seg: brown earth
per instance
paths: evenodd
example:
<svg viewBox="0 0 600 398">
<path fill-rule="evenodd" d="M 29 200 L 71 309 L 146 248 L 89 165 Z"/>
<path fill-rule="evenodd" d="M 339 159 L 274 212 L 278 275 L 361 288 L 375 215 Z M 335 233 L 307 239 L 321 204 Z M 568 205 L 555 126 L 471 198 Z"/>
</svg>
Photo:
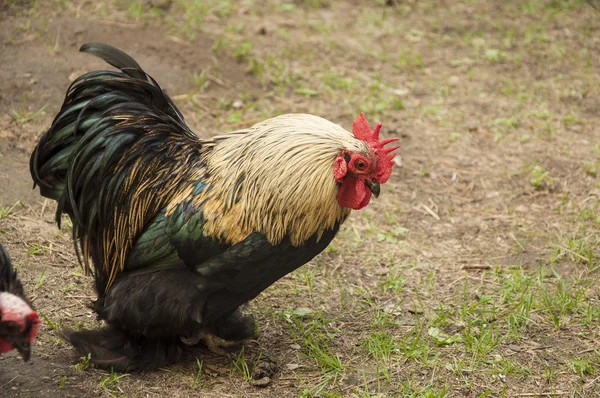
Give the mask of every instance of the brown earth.
<svg viewBox="0 0 600 398">
<path fill-rule="evenodd" d="M 37 309 L 46 318 L 30 362 L 22 363 L 14 352 L 0 357 L 0 395 L 4 397 L 117 396 L 258 396 L 262 397 L 303 396 L 456 396 L 596 396 L 598 387 L 600 316 L 597 278 L 600 176 L 599 94 L 600 14 L 583 2 L 530 0 L 525 2 L 367 1 L 171 1 L 3 1 L 0 11 L 0 208 L 15 208 L 0 215 L 0 241 L 8 248 Z M 33 190 L 28 168 L 29 154 L 60 108 L 67 84 L 83 72 L 104 66 L 101 61 L 76 51 L 81 44 L 94 40 L 116 45 L 132 55 L 175 99 L 193 130 L 203 138 L 285 112 L 308 112 L 321 115 L 348 128 L 359 110 L 384 123 L 385 136 L 401 136 L 401 161 L 380 198 L 363 211 L 354 213 L 328 250 L 311 263 L 272 286 L 249 306 L 260 323 L 261 336 L 244 351 L 250 364 L 268 355 L 280 369 L 265 388 L 248 383 L 231 358 L 222 358 L 200 351 L 195 353 L 203 368 L 197 381 L 198 363 L 191 361 L 147 374 L 113 375 L 87 367 L 55 333 L 60 325 L 98 327 L 89 304 L 95 297 L 89 277 L 82 275 L 72 246 L 69 226 L 60 232 L 54 224 L 55 205 Z M 344 367 L 335 372 L 318 361 L 309 347 L 309 334 L 320 335 Z M 373 330 L 391 336 L 395 345 L 389 358 L 381 359 L 364 347 Z M 515 332 L 509 325 L 520 304 L 510 300 L 531 293 L 534 303 Z M 435 329 L 462 339 L 459 343 L 436 339 Z M 528 279 L 530 287 L 517 284 Z"/>
</svg>

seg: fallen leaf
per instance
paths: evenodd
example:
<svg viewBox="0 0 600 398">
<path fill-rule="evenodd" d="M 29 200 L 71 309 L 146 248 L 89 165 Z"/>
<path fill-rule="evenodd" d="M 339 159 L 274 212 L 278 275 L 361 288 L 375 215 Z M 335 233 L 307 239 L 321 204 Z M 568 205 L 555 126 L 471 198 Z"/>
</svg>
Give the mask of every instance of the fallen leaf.
<svg viewBox="0 0 600 398">
<path fill-rule="evenodd" d="M 462 341 L 460 335 L 449 336 L 449 335 L 436 327 L 430 327 L 428 330 L 428 335 L 430 335 L 438 344 L 442 345 L 446 345 L 453 344 L 457 342 Z"/>
<path fill-rule="evenodd" d="M 408 231 L 408 229 L 404 227 L 398 227 L 394 229 L 393 232 L 398 235 L 401 234 L 403 234 Z"/>
<path fill-rule="evenodd" d="M 307 316 L 313 312 L 311 309 L 307 308 L 298 308 L 293 311 L 294 316 L 295 315 L 301 317 Z"/>
</svg>

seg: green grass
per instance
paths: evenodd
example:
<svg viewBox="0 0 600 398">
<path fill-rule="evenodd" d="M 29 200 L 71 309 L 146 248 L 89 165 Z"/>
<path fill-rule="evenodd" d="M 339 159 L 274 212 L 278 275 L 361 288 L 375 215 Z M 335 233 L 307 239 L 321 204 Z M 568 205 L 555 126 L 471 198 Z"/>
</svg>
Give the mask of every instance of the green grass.
<svg viewBox="0 0 600 398">
<path fill-rule="evenodd" d="M 43 108 L 38 111 L 30 111 L 24 108 L 23 108 L 19 110 L 13 110 L 12 113 L 13 120 L 18 122 L 25 123 L 30 121 L 38 117 L 43 109 Z"/>
<path fill-rule="evenodd" d="M 423 67 L 423 61 L 422 56 L 415 51 L 408 49 L 404 49 L 406 50 L 401 50 L 398 56 L 396 66 L 400 71 L 413 71 L 419 69 Z"/>
<path fill-rule="evenodd" d="M 402 294 L 405 282 L 405 278 L 403 278 L 402 273 L 400 268 L 396 268 L 390 270 L 383 282 L 379 284 L 380 289 L 386 292 L 390 291 L 395 293 L 400 296 Z"/>
<path fill-rule="evenodd" d="M 54 330 L 57 328 L 57 324 L 53 323 L 44 313 L 38 310 L 38 312 L 40 316 L 45 322 L 47 326 L 50 330 Z"/>
<path fill-rule="evenodd" d="M 66 385 L 67 381 L 67 376 L 60 373 L 59 376 L 59 381 L 58 385 L 59 389 L 61 389 Z"/>
<path fill-rule="evenodd" d="M 80 361 L 75 365 L 75 368 L 80 371 L 84 371 L 91 368 L 92 367 L 91 360 L 91 354 L 86 355 L 88 356 L 84 356 L 80 357 Z"/>
<path fill-rule="evenodd" d="M 389 361 L 394 350 L 396 346 L 394 337 L 388 332 L 372 332 L 364 341 L 363 339 L 362 345 L 367 351 L 374 359 L 384 361 Z"/>
<path fill-rule="evenodd" d="M 537 189 L 541 189 L 548 186 L 553 180 L 550 176 L 550 172 L 546 170 L 540 165 L 536 165 L 532 170 L 530 174 L 531 176 L 530 181 L 531 185 Z"/>
<path fill-rule="evenodd" d="M 562 237 L 558 238 L 558 243 L 552 243 L 550 247 L 554 250 L 550 259 L 552 263 L 565 258 L 573 262 L 586 264 L 592 271 L 598 266 L 597 253 L 598 249 L 600 246 L 600 237 L 596 234 L 587 234 L 583 236 L 577 234 L 572 236 Z"/>
<path fill-rule="evenodd" d="M 120 374 L 116 373 L 111 369 L 110 373 L 109 373 L 99 382 L 98 388 L 105 393 L 110 396 L 120 396 L 123 392 L 119 386 L 121 379 L 130 376 L 127 374 Z"/>
<path fill-rule="evenodd" d="M 193 389 L 197 389 L 197 388 L 201 387 L 203 379 L 203 361 L 199 359 L 196 359 L 196 362 L 197 368 L 195 372 L 193 381 L 192 386 Z"/>
<path fill-rule="evenodd" d="M 7 216 L 11 214 L 15 208 L 20 207 L 25 207 L 25 205 L 20 201 L 16 201 L 12 206 L 8 206 L 3 208 L 0 208 L 0 218 L 6 217 Z"/>
<path fill-rule="evenodd" d="M 43 266 L 42 271 L 34 288 L 34 292 L 36 290 L 45 284 L 46 280 L 46 267 L 44 267 Z"/>
<path fill-rule="evenodd" d="M 288 323 L 294 339 L 302 348 L 302 352 L 306 359 L 314 363 L 319 375 L 319 380 L 317 384 L 305 391 L 306 396 L 315 396 L 325 389 L 328 385 L 333 384 L 340 379 L 346 368 L 339 356 L 336 354 L 332 344 L 335 340 L 335 335 L 328 326 L 332 320 L 319 313 L 306 309 L 301 309 L 292 311 L 286 311 L 282 313 L 283 318 Z"/>
<path fill-rule="evenodd" d="M 236 372 L 242 376 L 245 381 L 251 381 L 252 377 L 253 368 L 251 364 L 249 364 L 246 358 L 244 347 L 237 355 L 233 362 L 233 366 Z M 199 368 L 198 373 L 201 370 L 201 366 L 199 364 Z"/>
<path fill-rule="evenodd" d="M 33 244 L 26 244 L 27 252 L 30 256 L 36 256 L 41 255 L 43 254 L 45 250 L 43 246 L 39 244 L 35 243 L 31 243 Z"/>
<path fill-rule="evenodd" d="M 572 369 L 580 378 L 585 379 L 589 375 L 596 375 L 596 366 L 587 359 L 574 359 L 571 364 Z"/>
</svg>

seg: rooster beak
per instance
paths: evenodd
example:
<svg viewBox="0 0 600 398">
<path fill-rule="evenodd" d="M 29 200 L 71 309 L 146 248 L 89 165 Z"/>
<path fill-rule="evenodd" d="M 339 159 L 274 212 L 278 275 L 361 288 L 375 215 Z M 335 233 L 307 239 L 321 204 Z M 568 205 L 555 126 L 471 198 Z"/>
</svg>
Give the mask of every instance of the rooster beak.
<svg viewBox="0 0 600 398">
<path fill-rule="evenodd" d="M 12 342 L 12 344 L 19 353 L 22 358 L 24 361 L 28 361 L 30 358 L 31 351 L 31 347 L 30 343 L 27 341 L 25 342 Z"/>
<path fill-rule="evenodd" d="M 364 184 L 369 188 L 375 197 L 377 199 L 380 194 L 380 184 L 374 181 L 365 179 L 367 180 L 364 180 Z"/>
</svg>

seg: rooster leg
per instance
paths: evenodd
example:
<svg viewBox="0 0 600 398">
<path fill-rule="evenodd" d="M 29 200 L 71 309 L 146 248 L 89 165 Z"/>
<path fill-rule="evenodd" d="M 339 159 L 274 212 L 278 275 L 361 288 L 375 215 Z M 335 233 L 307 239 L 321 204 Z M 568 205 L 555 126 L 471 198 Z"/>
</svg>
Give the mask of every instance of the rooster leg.
<svg viewBox="0 0 600 398">
<path fill-rule="evenodd" d="M 251 339 L 256 337 L 255 321 L 253 315 L 245 315 L 237 308 L 233 313 L 226 317 L 215 322 L 210 332 L 204 330 L 187 337 L 181 337 L 181 341 L 187 345 L 195 345 L 201 342 L 212 352 L 218 355 L 225 355 L 229 353 L 239 351 L 245 343 Z"/>
<path fill-rule="evenodd" d="M 217 355 L 224 356 L 232 352 L 238 351 L 242 348 L 243 342 L 241 341 L 226 340 L 214 334 L 204 331 L 202 331 L 194 335 L 186 337 L 180 337 L 180 339 L 185 345 L 193 346 L 202 343 L 208 350 Z"/>
</svg>

